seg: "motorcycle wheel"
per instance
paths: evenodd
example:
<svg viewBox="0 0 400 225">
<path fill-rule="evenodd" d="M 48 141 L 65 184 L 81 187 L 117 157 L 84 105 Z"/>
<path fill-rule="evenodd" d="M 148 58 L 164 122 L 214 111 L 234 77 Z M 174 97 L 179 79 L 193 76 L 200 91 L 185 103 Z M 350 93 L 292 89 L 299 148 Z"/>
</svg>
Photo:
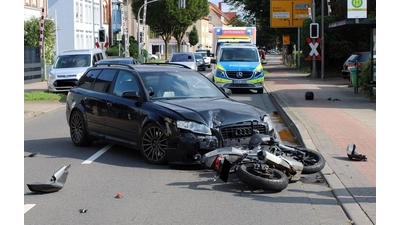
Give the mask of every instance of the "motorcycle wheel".
<svg viewBox="0 0 400 225">
<path fill-rule="evenodd" d="M 244 183 L 252 187 L 259 189 L 267 190 L 276 192 L 280 192 L 288 186 L 289 180 L 287 176 L 282 172 L 278 170 L 273 168 L 269 168 L 264 170 L 255 169 L 254 164 L 250 163 L 251 164 L 243 164 L 238 167 L 237 172 L 237 177 Z"/>
<path fill-rule="evenodd" d="M 299 150 L 305 153 L 305 157 L 303 158 L 298 157 L 294 155 L 287 155 L 291 157 L 292 157 L 303 164 L 303 167 L 302 174 L 310 174 L 314 173 L 319 172 L 324 168 L 325 164 L 325 160 L 323 156 L 317 151 L 311 149 L 301 148 L 297 150 Z"/>
</svg>

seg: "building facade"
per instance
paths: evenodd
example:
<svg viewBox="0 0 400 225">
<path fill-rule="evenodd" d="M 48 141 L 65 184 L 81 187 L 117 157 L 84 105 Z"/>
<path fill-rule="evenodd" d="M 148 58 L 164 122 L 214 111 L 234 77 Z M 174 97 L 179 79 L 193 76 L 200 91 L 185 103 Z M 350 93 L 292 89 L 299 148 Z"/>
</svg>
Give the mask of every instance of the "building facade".
<svg viewBox="0 0 400 225">
<path fill-rule="evenodd" d="M 138 30 L 137 21 L 134 17 L 131 7 L 132 0 L 24 0 L 24 17 L 28 20 L 31 16 L 40 17 L 42 7 L 45 7 L 45 16 L 54 19 L 57 29 L 56 33 L 57 39 L 57 53 L 67 50 L 74 49 L 86 49 L 99 47 L 104 49 L 118 41 L 122 34 L 129 36 L 134 36 L 138 41 Z M 221 11 L 221 4 L 218 6 L 209 2 L 209 15 L 197 21 L 188 28 L 181 47 L 181 51 L 186 52 L 198 49 L 207 49 L 212 47 L 212 28 L 215 26 L 227 26 L 228 16 Z M 150 27 L 142 24 L 140 28 L 144 30 L 144 43 L 141 47 L 151 53 L 155 54 L 164 55 L 164 42 L 160 36 L 154 35 L 150 39 Z M 195 25 L 198 32 L 199 41 L 196 46 L 189 46 L 189 34 Z M 176 52 L 178 48 L 176 40 L 172 38 L 169 44 L 168 53 Z M 105 29 L 106 43 L 99 43 L 99 28 Z"/>
</svg>

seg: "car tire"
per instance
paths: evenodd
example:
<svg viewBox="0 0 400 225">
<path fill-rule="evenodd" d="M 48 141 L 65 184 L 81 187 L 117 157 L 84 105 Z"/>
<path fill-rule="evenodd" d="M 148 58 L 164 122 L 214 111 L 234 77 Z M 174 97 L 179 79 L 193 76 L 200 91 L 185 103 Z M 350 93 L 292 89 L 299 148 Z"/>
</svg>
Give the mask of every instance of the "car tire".
<svg viewBox="0 0 400 225">
<path fill-rule="evenodd" d="M 92 144 L 93 140 L 89 137 L 87 129 L 85 120 L 81 112 L 77 110 L 75 110 L 72 114 L 71 116 L 69 125 L 70 129 L 70 134 L 72 142 L 77 146 L 88 146 Z"/>
<path fill-rule="evenodd" d="M 166 135 L 164 131 L 158 124 L 154 123 L 150 123 L 143 128 L 140 140 L 141 140 L 140 151 L 142 155 L 148 163 L 152 164 L 161 165 L 167 164 L 166 150 L 167 146 L 167 139 Z"/>
</svg>

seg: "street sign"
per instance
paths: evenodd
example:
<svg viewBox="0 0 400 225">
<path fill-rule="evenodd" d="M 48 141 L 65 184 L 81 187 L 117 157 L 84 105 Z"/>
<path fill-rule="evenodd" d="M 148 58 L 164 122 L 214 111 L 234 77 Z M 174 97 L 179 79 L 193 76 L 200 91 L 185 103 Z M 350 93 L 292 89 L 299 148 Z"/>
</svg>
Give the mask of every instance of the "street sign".
<svg viewBox="0 0 400 225">
<path fill-rule="evenodd" d="M 308 12 L 311 7 L 311 0 L 293 0 L 289 1 L 283 0 L 271 0 L 270 5 L 270 24 L 271 28 L 287 28 L 302 27 L 304 19 L 309 18 L 309 14 Z"/>
<path fill-rule="evenodd" d="M 290 45 L 290 35 L 284 35 L 282 36 L 283 44 L 284 45 Z"/>
<path fill-rule="evenodd" d="M 312 60 L 312 56 L 315 55 L 317 60 L 321 60 L 321 56 L 319 54 L 317 50 L 317 46 L 318 48 L 320 41 L 321 43 L 321 39 L 319 37 L 315 43 L 312 42 L 310 38 L 308 38 L 306 39 L 308 43 L 311 48 L 311 50 L 308 56 L 307 55 L 307 60 Z"/>
</svg>

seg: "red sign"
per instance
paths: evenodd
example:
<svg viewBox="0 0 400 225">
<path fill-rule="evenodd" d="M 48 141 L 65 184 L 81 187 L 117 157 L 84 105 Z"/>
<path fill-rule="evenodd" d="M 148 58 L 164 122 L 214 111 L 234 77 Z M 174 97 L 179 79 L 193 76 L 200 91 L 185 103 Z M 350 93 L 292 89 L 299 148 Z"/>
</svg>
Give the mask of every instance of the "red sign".
<svg viewBox="0 0 400 225">
<path fill-rule="evenodd" d="M 242 36 L 246 36 L 246 30 L 222 30 L 222 35 L 229 35 Z"/>
<path fill-rule="evenodd" d="M 308 38 L 306 39 L 308 43 L 311 48 L 311 50 L 308 56 L 307 55 L 307 60 L 312 60 L 312 56 L 315 55 L 317 60 L 321 60 L 321 56 L 319 54 L 317 50 L 317 46 L 318 48 L 320 41 L 321 43 L 321 39 L 319 38 L 318 37 L 317 41 L 313 44 L 310 38 Z"/>
</svg>

